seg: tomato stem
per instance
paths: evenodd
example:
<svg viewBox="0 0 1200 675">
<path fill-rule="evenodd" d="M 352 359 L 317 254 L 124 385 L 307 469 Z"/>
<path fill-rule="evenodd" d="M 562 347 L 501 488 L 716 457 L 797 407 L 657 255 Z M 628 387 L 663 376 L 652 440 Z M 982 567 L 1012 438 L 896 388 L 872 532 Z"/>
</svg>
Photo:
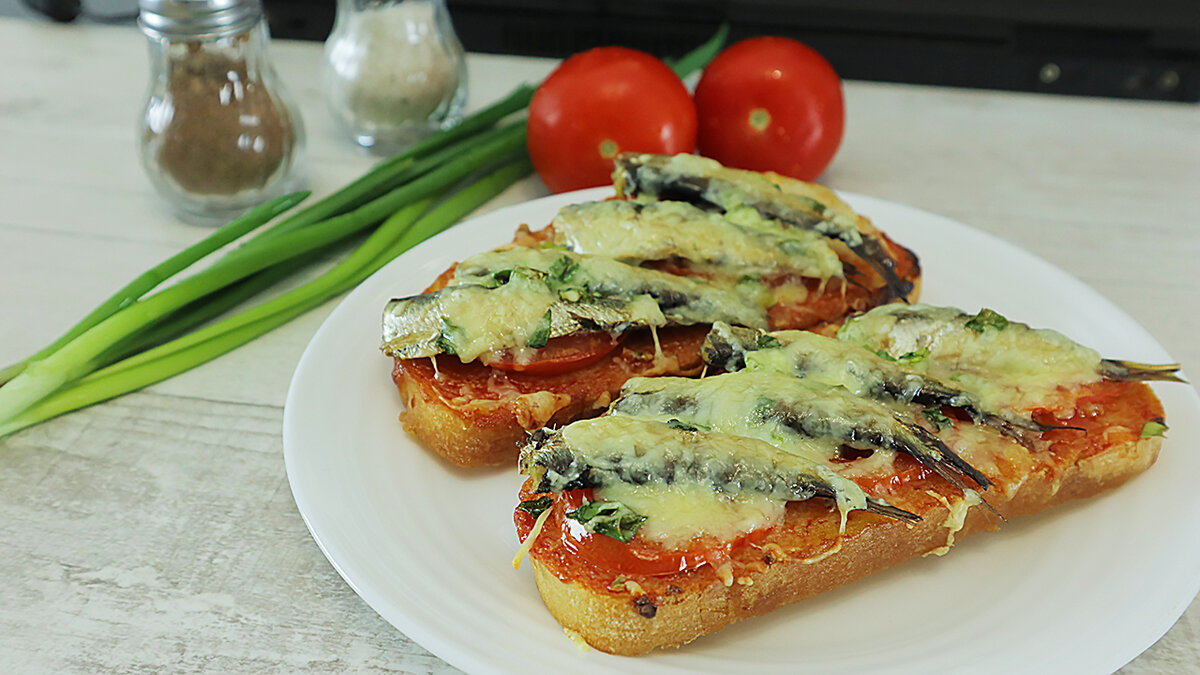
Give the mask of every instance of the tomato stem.
<svg viewBox="0 0 1200 675">
<path fill-rule="evenodd" d="M 748 119 L 749 125 L 757 132 L 764 132 L 771 125 L 771 114 L 764 108 L 755 108 L 750 113 Z"/>
<path fill-rule="evenodd" d="M 616 142 L 610 139 L 604 139 L 599 145 L 599 151 L 601 156 L 606 159 L 612 159 L 619 153 L 620 149 Z"/>
</svg>

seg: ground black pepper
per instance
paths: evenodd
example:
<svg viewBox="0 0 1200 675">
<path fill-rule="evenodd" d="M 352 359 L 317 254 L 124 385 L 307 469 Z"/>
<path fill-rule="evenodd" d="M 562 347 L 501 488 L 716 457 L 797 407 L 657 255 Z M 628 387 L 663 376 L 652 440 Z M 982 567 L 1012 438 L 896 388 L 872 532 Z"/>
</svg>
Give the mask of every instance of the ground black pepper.
<svg viewBox="0 0 1200 675">
<path fill-rule="evenodd" d="M 652 599 L 647 595 L 640 595 L 634 599 L 633 603 L 636 611 L 642 616 L 649 619 L 655 618 L 656 614 L 657 608 Z"/>
<path fill-rule="evenodd" d="M 179 52 L 170 54 L 167 65 L 168 91 L 173 103 L 173 118 L 162 130 L 157 156 L 161 169 L 185 191 L 197 194 L 228 195 L 264 187 L 294 150 L 295 132 L 290 115 L 249 67 L 245 58 L 240 56 L 247 39 L 245 35 L 232 38 L 230 48 L 214 49 L 210 43 L 187 42 Z"/>
</svg>

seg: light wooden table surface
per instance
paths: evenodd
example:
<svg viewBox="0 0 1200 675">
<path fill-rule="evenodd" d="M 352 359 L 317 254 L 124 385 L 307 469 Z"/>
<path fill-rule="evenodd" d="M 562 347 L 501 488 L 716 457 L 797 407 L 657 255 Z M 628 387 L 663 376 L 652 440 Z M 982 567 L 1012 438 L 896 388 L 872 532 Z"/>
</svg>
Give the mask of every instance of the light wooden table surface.
<svg viewBox="0 0 1200 675">
<path fill-rule="evenodd" d="M 334 572 L 309 536 L 292 500 L 283 467 L 280 426 L 286 389 L 296 360 L 332 304 L 207 365 L 156 386 L 0 440 L 0 672 L 121 671 L 365 671 L 440 672 L 450 669 L 376 616 Z M 837 187 L 905 203 L 958 219 L 1036 253 L 1081 279 L 1136 318 L 1192 373 L 1200 357 L 1200 106 L 1128 102 L 853 82 L 847 84 L 847 139 L 824 181 Z M 207 233 L 172 219 L 156 200 L 137 162 L 134 130 L 148 76 L 144 39 L 134 28 L 64 26 L 0 19 L 0 361 L 14 361 L 49 341 L 132 276 Z M 320 45 L 282 42 L 271 45 L 274 61 L 301 107 L 309 135 L 305 163 L 310 188 L 324 195 L 366 170 L 373 160 L 336 136 L 319 94 Z M 1126 668 L 1129 673 L 1200 671 L 1200 602 L 1195 604 L 1163 639 Z M 537 81 L 553 64 L 544 60 L 471 56 L 471 107 L 479 107 L 524 80 Z M 488 209 L 546 194 L 537 179 L 529 179 L 488 205 Z"/>
</svg>

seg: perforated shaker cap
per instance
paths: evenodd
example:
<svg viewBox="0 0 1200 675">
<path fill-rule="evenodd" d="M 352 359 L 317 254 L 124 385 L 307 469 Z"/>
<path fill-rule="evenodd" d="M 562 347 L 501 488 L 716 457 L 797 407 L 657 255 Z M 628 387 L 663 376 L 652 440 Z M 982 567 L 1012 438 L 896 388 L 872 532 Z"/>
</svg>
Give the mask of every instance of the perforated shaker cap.
<svg viewBox="0 0 1200 675">
<path fill-rule="evenodd" d="M 262 16 L 261 0 L 139 0 L 139 24 L 144 32 L 154 37 L 216 37 L 243 32 L 253 26 Z"/>
</svg>

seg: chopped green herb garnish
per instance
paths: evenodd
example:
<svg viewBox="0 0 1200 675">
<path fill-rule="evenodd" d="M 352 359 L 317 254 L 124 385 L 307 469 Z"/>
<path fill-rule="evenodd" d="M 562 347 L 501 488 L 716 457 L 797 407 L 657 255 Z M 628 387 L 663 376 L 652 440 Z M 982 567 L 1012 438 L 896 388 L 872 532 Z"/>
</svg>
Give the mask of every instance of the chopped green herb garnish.
<svg viewBox="0 0 1200 675">
<path fill-rule="evenodd" d="M 935 407 L 931 407 L 922 410 L 921 413 L 935 428 L 938 431 L 948 428 L 953 427 L 953 421 L 940 410 L 942 409 Z"/>
<path fill-rule="evenodd" d="M 509 274 L 503 283 L 508 283 L 514 277 L 524 279 L 537 281 L 546 278 L 547 273 L 535 268 L 521 266 L 508 270 Z"/>
<path fill-rule="evenodd" d="M 673 418 L 667 421 L 667 425 L 671 428 L 687 431 L 706 431 L 711 430 L 711 427 L 706 425 L 691 424 L 685 423 L 676 418 Z"/>
<path fill-rule="evenodd" d="M 756 342 L 757 350 L 779 348 L 783 345 L 780 340 L 774 336 L 765 333 L 759 335 Z"/>
<path fill-rule="evenodd" d="M 776 402 L 766 396 L 759 396 L 756 400 L 752 413 L 755 420 L 764 421 L 768 419 L 774 414 L 776 407 Z"/>
<path fill-rule="evenodd" d="M 1156 420 L 1152 420 L 1145 423 L 1141 431 L 1140 438 L 1164 437 L 1168 427 L 1162 422 Z"/>
<path fill-rule="evenodd" d="M 906 353 L 896 359 L 898 362 L 911 364 L 918 363 L 926 358 L 930 353 L 930 351 L 926 346 L 918 350 Z"/>
<path fill-rule="evenodd" d="M 532 348 L 541 348 L 546 346 L 551 332 L 551 310 L 547 310 L 541 319 L 537 327 L 525 345 Z"/>
<path fill-rule="evenodd" d="M 926 347 L 894 357 L 885 350 L 875 350 L 875 354 L 886 361 L 911 364 L 918 363 L 923 360 L 930 354 L 930 350 Z"/>
<path fill-rule="evenodd" d="M 533 516 L 538 516 L 553 504 L 553 499 L 548 496 L 543 496 L 538 498 L 520 502 L 517 508 Z"/>
<path fill-rule="evenodd" d="M 437 339 L 437 344 L 440 349 L 448 354 L 455 355 L 457 354 L 454 337 L 455 333 L 461 335 L 462 331 L 460 327 L 443 317 L 441 331 Z"/>
<path fill-rule="evenodd" d="M 1009 321 L 1003 316 L 989 309 L 985 308 L 965 322 L 965 326 L 969 329 L 981 334 L 988 328 L 993 328 L 997 330 L 1002 330 L 1009 325 Z"/>
<path fill-rule="evenodd" d="M 506 284 L 510 280 L 513 270 L 510 269 L 506 270 L 500 270 L 493 273 L 492 278 L 500 285 Z"/>
<path fill-rule="evenodd" d="M 562 282 L 568 281 L 575 273 L 579 267 L 579 263 L 569 256 L 564 255 L 556 260 L 550 267 L 548 271 L 549 275 L 555 280 Z"/>
<path fill-rule="evenodd" d="M 479 281 L 479 285 L 489 289 L 493 289 L 508 283 L 513 270 L 507 269 L 493 272 Z"/>
<path fill-rule="evenodd" d="M 583 524 L 591 532 L 605 535 L 626 543 L 634 536 L 646 518 L 619 502 L 593 500 L 585 503 L 577 510 L 567 513 L 566 516 Z"/>
</svg>

